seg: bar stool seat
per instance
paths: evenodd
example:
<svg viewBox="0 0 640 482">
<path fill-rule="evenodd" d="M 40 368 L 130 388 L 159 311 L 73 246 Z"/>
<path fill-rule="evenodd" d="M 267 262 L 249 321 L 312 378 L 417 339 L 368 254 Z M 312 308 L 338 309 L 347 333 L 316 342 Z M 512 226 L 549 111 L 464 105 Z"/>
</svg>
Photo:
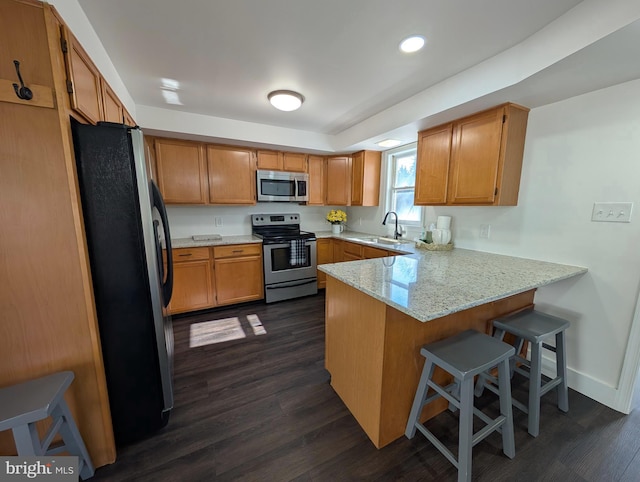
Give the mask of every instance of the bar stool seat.
<svg viewBox="0 0 640 482">
<path fill-rule="evenodd" d="M 511 401 L 509 373 L 509 360 L 515 351 L 513 347 L 488 335 L 473 330 L 469 330 L 449 338 L 423 346 L 420 352 L 426 359 L 407 424 L 405 434 L 407 438 L 413 438 L 417 428 L 458 470 L 458 481 L 471 481 L 472 447 L 495 430 L 502 433 L 503 453 L 512 459 L 515 455 L 515 448 Z M 448 400 L 450 409 L 459 409 L 459 427 L 458 458 L 420 422 L 422 407 L 441 397 Z M 500 414 L 496 419 L 492 419 L 475 407 L 473 402 L 474 378 L 478 374 L 498 366 L 499 373 Z M 441 386 L 432 380 L 435 366 L 441 367 L 454 377 L 454 382 L 446 387 Z M 473 434 L 473 415 L 477 416 L 487 424 L 483 429 Z M 427 397 L 430 388 L 436 392 Z"/>
<path fill-rule="evenodd" d="M 12 429 L 17 451 L 19 456 L 46 456 L 67 452 L 79 458 L 79 473 L 83 480 L 94 476 L 94 469 L 87 450 L 64 398 L 64 393 L 74 380 L 74 372 L 64 371 L 0 389 L 0 431 Z M 54 420 L 41 442 L 35 423 L 50 416 Z M 58 432 L 62 437 L 64 444 L 50 449 L 51 443 Z"/>
<path fill-rule="evenodd" d="M 495 337 L 502 340 L 506 332 L 515 336 L 514 346 L 516 351 L 510 362 L 510 377 L 516 372 L 530 379 L 527 406 L 517 400 L 512 400 L 513 405 L 528 415 L 528 433 L 535 437 L 539 434 L 540 414 L 540 398 L 554 388 L 557 388 L 558 408 L 564 412 L 568 411 L 568 396 L 565 331 L 570 325 L 569 321 L 561 318 L 543 313 L 533 309 L 529 309 L 494 321 Z M 542 362 L 542 347 L 556 353 L 556 377 L 552 379 L 541 374 Z M 481 375 L 477 382 L 475 394 L 479 397 L 484 387 L 496 392 L 495 387 L 491 385 L 492 380 L 491 376 Z M 519 355 L 524 341 L 529 341 L 531 349 L 531 361 Z M 548 345 L 545 341 L 555 336 L 555 346 Z"/>
</svg>

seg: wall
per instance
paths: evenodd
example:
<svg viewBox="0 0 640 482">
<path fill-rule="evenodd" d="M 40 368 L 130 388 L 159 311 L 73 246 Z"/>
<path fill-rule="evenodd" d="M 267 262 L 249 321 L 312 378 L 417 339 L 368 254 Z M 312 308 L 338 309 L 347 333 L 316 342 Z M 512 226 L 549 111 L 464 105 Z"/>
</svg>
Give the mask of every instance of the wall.
<svg viewBox="0 0 640 482">
<path fill-rule="evenodd" d="M 539 289 L 535 301 L 542 310 L 569 318 L 573 322 L 568 334 L 569 385 L 586 395 L 615 408 L 625 352 L 636 353 L 639 346 L 627 346 L 640 286 L 640 213 L 640 95 L 640 79 L 531 110 L 529 118 L 518 207 L 430 207 L 426 209 L 426 222 L 434 221 L 439 214 L 451 215 L 455 244 L 459 247 L 589 267 L 589 272 L 584 276 Z M 599 223 L 590 221 L 593 204 L 597 201 L 631 201 L 635 203 L 631 223 Z M 348 213 L 354 221 L 363 215 L 362 230 L 377 229 L 384 212 L 383 207 L 370 212 L 362 208 L 350 208 Z M 479 239 L 480 224 L 491 224 L 490 239 Z"/>
<path fill-rule="evenodd" d="M 330 225 L 325 218 L 328 211 L 333 208 L 329 206 L 306 206 L 293 203 L 259 203 L 254 206 L 189 206 L 171 205 L 167 206 L 172 238 L 180 238 L 189 237 L 195 234 L 213 234 L 230 235 L 251 234 L 251 228 L 250 215 L 256 213 L 299 213 L 301 217 L 301 229 L 314 232 L 325 231 L 330 231 Z M 221 217 L 223 225 L 216 227 L 214 217 Z"/>
</svg>

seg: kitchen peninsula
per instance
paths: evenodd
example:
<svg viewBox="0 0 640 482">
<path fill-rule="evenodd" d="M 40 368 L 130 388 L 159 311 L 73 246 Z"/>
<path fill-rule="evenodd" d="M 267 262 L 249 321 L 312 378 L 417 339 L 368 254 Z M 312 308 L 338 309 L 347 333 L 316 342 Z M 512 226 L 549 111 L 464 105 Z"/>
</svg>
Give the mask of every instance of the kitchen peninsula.
<svg viewBox="0 0 640 482">
<path fill-rule="evenodd" d="M 419 352 L 421 345 L 448 337 L 470 328 L 489 333 L 493 318 L 533 306 L 535 290 L 539 287 L 585 273 L 586 268 L 455 248 L 451 251 L 412 250 L 416 254 L 323 265 L 318 268 L 327 274 L 326 295 L 326 336 L 325 365 L 331 376 L 331 385 L 358 421 L 377 448 L 382 447 L 403 435 L 407 419 L 424 360 Z M 432 417 L 446 408 L 446 400 L 442 399 L 424 408 L 422 420 Z M 441 383 L 445 373 L 439 373 Z"/>
</svg>

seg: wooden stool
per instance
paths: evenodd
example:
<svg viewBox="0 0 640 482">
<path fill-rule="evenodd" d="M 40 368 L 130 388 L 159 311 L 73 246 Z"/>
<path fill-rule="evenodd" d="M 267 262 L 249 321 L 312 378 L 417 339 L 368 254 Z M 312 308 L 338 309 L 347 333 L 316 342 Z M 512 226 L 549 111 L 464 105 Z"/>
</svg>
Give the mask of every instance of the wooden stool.
<svg viewBox="0 0 640 482">
<path fill-rule="evenodd" d="M 79 470 L 80 476 L 83 480 L 94 476 L 94 469 L 87 450 L 64 398 L 64 394 L 74 379 L 74 372 L 65 371 L 0 389 L 0 431 L 12 429 L 18 456 L 47 456 L 67 452 L 79 458 Z M 35 423 L 50 416 L 54 420 L 41 442 Z M 57 433 L 61 434 L 64 444 L 50 449 L 49 446 Z"/>
<path fill-rule="evenodd" d="M 425 345 L 420 352 L 426 359 L 407 424 L 405 434 L 407 438 L 413 438 L 417 428 L 458 470 L 458 481 L 471 481 L 472 447 L 495 430 L 502 433 L 503 453 L 512 459 L 515 455 L 515 448 L 511 401 L 509 373 L 509 360 L 515 351 L 513 347 L 488 335 L 473 330 L 469 330 L 441 341 Z M 441 397 L 449 400 L 449 409 L 455 408 L 459 409 L 459 439 L 458 459 L 420 422 L 422 407 Z M 497 366 L 499 373 L 500 415 L 494 420 L 473 406 L 474 376 Z M 454 376 L 454 382 L 446 387 L 441 386 L 432 380 L 435 365 Z M 477 433 L 473 433 L 473 414 L 488 424 Z M 428 388 L 434 389 L 436 393 L 427 397 Z M 457 393 L 461 394 L 456 398 Z"/>
<path fill-rule="evenodd" d="M 516 372 L 530 379 L 529 387 L 528 406 L 514 399 L 512 402 L 515 407 L 528 414 L 528 433 L 535 437 L 539 434 L 540 410 L 540 398 L 552 389 L 557 387 L 558 408 L 564 412 L 568 411 L 568 397 L 565 331 L 571 324 L 566 320 L 530 309 L 494 321 L 495 337 L 502 340 L 506 332 L 514 335 L 516 352 L 511 361 L 511 377 Z M 556 353 L 556 377 L 551 379 L 541 374 L 542 362 L 542 347 Z M 495 392 L 495 387 L 488 382 L 493 380 L 491 376 L 481 375 L 478 380 L 475 393 L 478 397 L 485 387 Z M 519 356 L 524 340 L 529 341 L 531 348 L 531 361 Z M 543 342 L 555 335 L 555 348 Z M 520 362 L 521 366 L 516 366 L 516 362 Z"/>
</svg>

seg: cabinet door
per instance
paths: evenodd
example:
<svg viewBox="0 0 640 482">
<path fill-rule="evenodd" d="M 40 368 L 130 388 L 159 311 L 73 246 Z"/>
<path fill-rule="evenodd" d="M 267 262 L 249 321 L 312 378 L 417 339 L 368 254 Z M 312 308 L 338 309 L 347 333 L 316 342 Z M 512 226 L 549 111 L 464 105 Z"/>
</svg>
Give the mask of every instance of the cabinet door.
<svg viewBox="0 0 640 482">
<path fill-rule="evenodd" d="M 326 182 L 325 178 L 326 174 L 326 163 L 324 157 L 311 155 L 308 158 L 309 187 L 308 192 L 308 205 L 325 205 L 325 196 Z"/>
<path fill-rule="evenodd" d="M 364 159 L 364 151 L 359 152 L 355 153 L 351 156 L 352 162 L 351 191 L 351 205 L 362 206 L 363 192 Z"/>
<path fill-rule="evenodd" d="M 129 114 L 127 110 L 123 107 L 123 120 L 124 124 L 125 124 L 132 127 L 136 126 L 136 123 L 132 116 Z"/>
<path fill-rule="evenodd" d="M 207 169 L 205 161 L 203 145 L 195 142 L 183 141 L 168 139 L 155 139 L 156 164 L 158 179 L 158 185 L 166 203 L 171 204 L 207 204 Z"/>
<path fill-rule="evenodd" d="M 343 244 L 343 256 L 344 260 L 359 259 L 363 259 L 363 246 L 357 243 L 355 243 L 344 241 Z"/>
<path fill-rule="evenodd" d="M 220 305 L 244 302 L 254 300 L 258 300 L 263 298 L 263 269 L 261 256 L 247 256 L 245 257 L 216 259 L 214 268 L 215 274 L 216 292 L 217 304 Z"/>
<path fill-rule="evenodd" d="M 458 121 L 454 126 L 451 165 L 451 177 L 449 183 L 448 201 L 452 204 L 493 204 L 496 197 L 497 181 L 501 142 L 504 108 L 500 108 L 484 112 Z"/>
<path fill-rule="evenodd" d="M 332 263 L 333 261 L 333 250 L 332 239 L 328 238 L 324 239 L 317 239 L 317 265 Z M 326 274 L 320 271 L 317 272 L 318 284 L 318 288 L 325 288 L 326 284 Z"/>
<path fill-rule="evenodd" d="M 332 239 L 333 251 L 333 261 L 334 263 L 343 262 L 344 260 L 344 254 L 343 247 L 344 241 L 336 239 Z"/>
<path fill-rule="evenodd" d="M 119 99 L 104 79 L 100 78 L 101 86 L 101 91 L 103 106 L 103 120 L 116 123 L 123 123 L 124 116 L 123 115 L 123 108 Z"/>
<path fill-rule="evenodd" d="M 247 205 L 256 204 L 256 163 L 252 150 L 232 147 L 207 145 L 207 151 L 209 194 L 209 202 L 213 204 L 230 204 Z"/>
<path fill-rule="evenodd" d="M 287 171 L 300 172 L 307 172 L 307 154 L 298 153 L 284 152 L 283 155 L 283 170 Z"/>
<path fill-rule="evenodd" d="M 257 169 L 266 170 L 282 170 L 282 166 L 283 162 L 282 157 L 282 153 L 277 151 L 272 151 L 258 150 L 256 154 L 257 156 Z"/>
<path fill-rule="evenodd" d="M 211 261 L 207 259 L 187 262 L 174 262 L 174 284 L 172 297 L 169 306 L 170 313 L 178 313 L 208 308 L 214 306 L 214 300 L 213 277 Z"/>
<path fill-rule="evenodd" d="M 327 161 L 326 200 L 326 205 L 335 205 L 346 206 L 350 204 L 351 176 L 351 158 L 347 157 L 328 157 Z"/>
<path fill-rule="evenodd" d="M 415 205 L 431 205 L 446 204 L 449 175 L 451 147 L 453 124 L 443 126 L 418 133 L 418 153 L 415 190 Z"/>
<path fill-rule="evenodd" d="M 368 206 L 377 206 L 379 203 L 380 179 L 381 161 L 381 153 L 377 151 L 361 151 L 352 155 L 351 159 L 352 167 L 351 197 L 349 205 Z"/>
<path fill-rule="evenodd" d="M 67 75 L 71 90 L 70 95 L 71 103 L 71 107 L 88 121 L 94 125 L 103 118 L 103 111 L 101 95 L 100 73 L 77 40 L 67 29 L 63 29 L 66 37 L 67 49 L 66 59 Z"/>
</svg>

